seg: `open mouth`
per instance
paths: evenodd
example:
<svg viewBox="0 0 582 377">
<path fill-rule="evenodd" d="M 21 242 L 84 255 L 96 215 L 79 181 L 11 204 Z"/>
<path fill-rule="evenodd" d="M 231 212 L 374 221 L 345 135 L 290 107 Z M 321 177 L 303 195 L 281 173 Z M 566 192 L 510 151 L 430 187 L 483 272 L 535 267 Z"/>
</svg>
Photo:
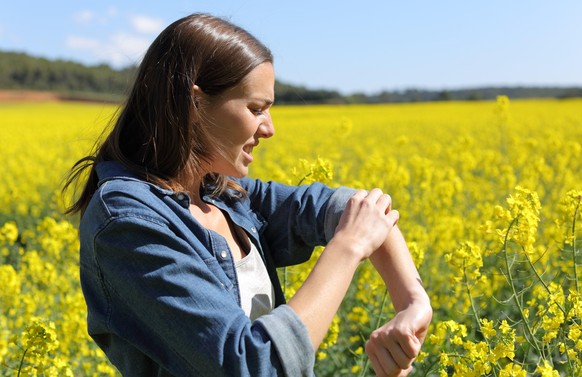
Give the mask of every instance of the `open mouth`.
<svg viewBox="0 0 582 377">
<path fill-rule="evenodd" d="M 243 151 L 248 154 L 250 155 L 252 154 L 253 146 L 251 145 L 247 145 L 243 147 Z"/>
<path fill-rule="evenodd" d="M 242 149 L 246 159 L 248 162 L 252 162 L 254 159 L 252 153 L 254 146 L 255 145 L 244 145 Z"/>
</svg>

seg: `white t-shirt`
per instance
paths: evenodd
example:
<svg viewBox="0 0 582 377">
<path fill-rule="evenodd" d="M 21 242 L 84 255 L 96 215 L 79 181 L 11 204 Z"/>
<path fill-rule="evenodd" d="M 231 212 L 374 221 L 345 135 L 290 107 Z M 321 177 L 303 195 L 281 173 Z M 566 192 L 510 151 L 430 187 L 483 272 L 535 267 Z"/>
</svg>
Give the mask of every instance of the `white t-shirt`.
<svg viewBox="0 0 582 377">
<path fill-rule="evenodd" d="M 262 315 L 269 313 L 274 307 L 274 289 L 271 282 L 265 265 L 259 253 L 254 244 L 250 243 L 251 244 L 249 253 L 243 258 L 235 263 L 235 267 L 238 278 L 241 302 L 241 306 L 249 318 L 253 320 Z"/>
</svg>

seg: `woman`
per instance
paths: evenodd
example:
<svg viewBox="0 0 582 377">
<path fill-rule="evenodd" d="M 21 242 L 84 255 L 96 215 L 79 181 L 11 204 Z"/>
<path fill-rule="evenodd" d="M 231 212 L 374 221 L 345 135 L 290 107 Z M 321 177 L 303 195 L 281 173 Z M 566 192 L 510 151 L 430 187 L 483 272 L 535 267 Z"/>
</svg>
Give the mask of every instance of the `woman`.
<svg viewBox="0 0 582 377">
<path fill-rule="evenodd" d="M 274 100 L 274 76 L 271 52 L 250 34 L 226 21 L 206 14 L 195 14 L 174 22 L 159 35 L 146 53 L 126 103 L 109 135 L 94 154 L 76 163 L 67 186 L 90 169 L 82 194 L 68 211 L 81 213 L 81 281 L 88 308 L 88 331 L 124 376 L 256 376 L 275 375 L 300 376 L 313 374 L 314 354 L 345 294 L 359 262 L 369 257 L 387 284 L 398 315 L 373 333 L 366 349 L 377 375 L 407 375 L 418 353 L 431 317 L 431 307 L 397 226 L 398 212 L 391 209 L 391 198 L 377 189 L 366 192 L 345 188 L 331 189 L 321 184 L 295 187 L 245 178 L 259 140 L 272 137 L 274 130 L 269 110 Z M 307 261 L 315 245 L 327 245 L 305 283 L 286 304 L 275 268 Z"/>
</svg>

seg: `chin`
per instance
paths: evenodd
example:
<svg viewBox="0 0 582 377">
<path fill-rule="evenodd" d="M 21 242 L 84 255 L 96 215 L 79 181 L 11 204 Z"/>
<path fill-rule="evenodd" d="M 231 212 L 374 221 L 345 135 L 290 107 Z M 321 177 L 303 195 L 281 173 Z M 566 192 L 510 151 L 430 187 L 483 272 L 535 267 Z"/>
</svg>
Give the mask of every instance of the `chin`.
<svg viewBox="0 0 582 377">
<path fill-rule="evenodd" d="M 238 172 L 235 174 L 230 174 L 229 176 L 233 178 L 239 178 L 237 179 L 243 178 L 247 176 L 247 174 Z"/>
<path fill-rule="evenodd" d="M 247 165 L 241 164 L 240 165 L 234 164 L 225 164 L 221 166 L 217 164 L 213 168 L 214 173 L 219 174 L 230 177 L 237 178 L 242 178 L 248 175 L 249 169 Z"/>
<path fill-rule="evenodd" d="M 248 175 L 248 168 L 246 169 L 237 169 L 231 172 L 230 176 L 234 178 L 242 178 Z"/>
<path fill-rule="evenodd" d="M 247 170 L 243 172 L 240 172 L 239 175 L 241 175 L 236 178 L 242 178 L 247 176 L 248 174 L 248 170 Z"/>
</svg>

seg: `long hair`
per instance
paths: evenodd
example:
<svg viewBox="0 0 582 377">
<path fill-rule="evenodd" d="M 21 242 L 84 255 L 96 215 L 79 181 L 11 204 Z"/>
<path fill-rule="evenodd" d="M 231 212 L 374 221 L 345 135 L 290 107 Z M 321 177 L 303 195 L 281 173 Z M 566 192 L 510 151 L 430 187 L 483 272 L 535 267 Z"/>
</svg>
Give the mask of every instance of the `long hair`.
<svg viewBox="0 0 582 377">
<path fill-rule="evenodd" d="M 147 51 L 140 65 L 132 88 L 111 131 L 102 143 L 96 146 L 94 153 L 79 160 L 73 167 L 65 183 L 63 191 L 76 182 L 90 169 L 87 179 L 80 195 L 65 212 L 70 213 L 83 213 L 97 188 L 98 182 L 95 166 L 98 162 L 112 160 L 120 162 L 127 169 L 142 179 L 168 189 L 181 190 L 180 180 L 189 176 L 199 177 L 208 186 L 213 187 L 213 194 L 218 195 L 230 188 L 243 192 L 242 188 L 220 174 L 203 175 L 202 166 L 219 150 L 218 142 L 211 137 L 207 129 L 213 125 L 203 122 L 200 99 L 196 98 L 193 88 L 196 84 L 208 97 L 218 95 L 240 83 L 246 75 L 261 63 L 274 61 L 270 50 L 248 32 L 226 20 L 206 14 L 192 14 L 169 25 L 154 41 Z"/>
</svg>

